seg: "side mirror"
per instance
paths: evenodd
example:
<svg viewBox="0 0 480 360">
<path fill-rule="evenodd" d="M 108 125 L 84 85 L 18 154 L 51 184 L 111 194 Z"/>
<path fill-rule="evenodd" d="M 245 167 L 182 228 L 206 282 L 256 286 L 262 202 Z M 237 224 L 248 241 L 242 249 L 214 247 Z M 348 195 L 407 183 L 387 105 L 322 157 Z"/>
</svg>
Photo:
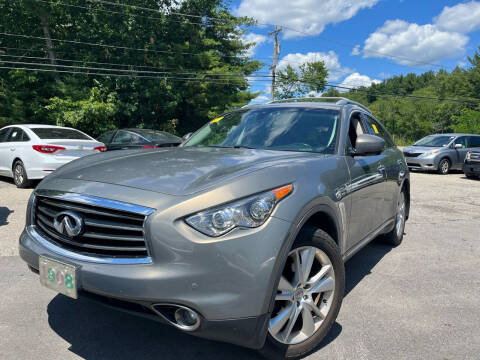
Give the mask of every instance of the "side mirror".
<svg viewBox="0 0 480 360">
<path fill-rule="evenodd" d="M 185 134 L 182 138 L 183 141 L 185 141 L 189 139 L 192 135 L 192 132 Z"/>
<path fill-rule="evenodd" d="M 464 148 L 464 145 L 462 144 L 456 144 L 454 145 L 455 149 L 460 149 Z"/>
<path fill-rule="evenodd" d="M 377 155 L 381 153 L 385 150 L 385 141 L 381 138 L 379 136 L 367 134 L 361 134 L 357 136 L 354 156 L 360 156 Z"/>
</svg>

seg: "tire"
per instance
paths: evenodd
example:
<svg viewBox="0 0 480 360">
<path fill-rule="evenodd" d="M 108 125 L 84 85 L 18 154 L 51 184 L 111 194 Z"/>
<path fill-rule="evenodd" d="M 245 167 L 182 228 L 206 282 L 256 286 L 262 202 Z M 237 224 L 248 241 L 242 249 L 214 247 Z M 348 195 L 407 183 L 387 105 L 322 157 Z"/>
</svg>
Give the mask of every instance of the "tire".
<svg viewBox="0 0 480 360">
<path fill-rule="evenodd" d="M 282 271 L 279 276 L 272 314 L 269 322 L 267 338 L 264 346 L 260 351 L 262 355 L 270 359 L 277 359 L 281 358 L 292 359 L 306 355 L 318 346 L 329 332 L 337 317 L 343 299 L 345 286 L 344 263 L 338 247 L 332 238 L 325 232 L 314 227 L 306 226 L 301 230 L 290 251 Z M 300 269 L 310 267 L 305 276 L 296 275 L 296 263 L 301 263 Z M 295 281 L 299 278 L 303 278 L 303 281 Z M 292 318 L 294 326 L 290 326 Z M 283 317 L 282 314 L 290 314 Z M 287 318 L 282 324 L 283 318 Z"/>
<path fill-rule="evenodd" d="M 439 162 L 438 167 L 438 173 L 441 175 L 446 175 L 449 173 L 451 166 L 450 160 L 446 158 L 444 158 Z"/>
<path fill-rule="evenodd" d="M 406 208 L 407 204 L 406 199 L 406 194 L 404 189 L 402 189 L 397 202 L 397 211 L 395 221 L 395 225 L 392 231 L 386 234 L 382 235 L 381 240 L 386 243 L 390 245 L 395 247 L 401 244 L 403 239 L 406 220 Z"/>
<path fill-rule="evenodd" d="M 30 186 L 31 182 L 28 178 L 23 162 L 19 160 L 18 160 L 14 163 L 13 168 L 13 178 L 14 182 L 18 189 L 19 188 L 26 188 Z"/>
</svg>

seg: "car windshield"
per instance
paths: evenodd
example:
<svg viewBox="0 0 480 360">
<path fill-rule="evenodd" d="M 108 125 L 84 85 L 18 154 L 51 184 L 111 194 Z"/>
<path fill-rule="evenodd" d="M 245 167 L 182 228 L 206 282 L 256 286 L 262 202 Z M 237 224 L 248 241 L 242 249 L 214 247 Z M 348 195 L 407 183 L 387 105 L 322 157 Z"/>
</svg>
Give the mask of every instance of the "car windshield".
<svg viewBox="0 0 480 360">
<path fill-rule="evenodd" d="M 77 130 L 64 128 L 30 128 L 40 139 L 57 139 L 88 140 L 92 140 L 91 138 Z"/>
<path fill-rule="evenodd" d="M 143 137 L 151 141 L 172 142 L 176 143 L 180 143 L 182 139 L 178 137 L 169 133 L 155 130 L 143 129 L 136 129 L 135 132 L 139 134 Z"/>
<path fill-rule="evenodd" d="M 339 125 L 339 112 L 335 110 L 288 107 L 277 107 L 273 108 L 266 108 L 243 110 L 233 112 L 213 120 L 202 128 L 187 141 L 183 146 L 212 147 L 223 147 L 265 149 L 271 150 L 312 152 L 330 154 L 335 151 L 337 133 Z"/>
<path fill-rule="evenodd" d="M 437 147 L 445 147 L 455 138 L 451 136 L 427 136 L 418 141 L 414 144 L 414 146 L 418 146 Z"/>
</svg>

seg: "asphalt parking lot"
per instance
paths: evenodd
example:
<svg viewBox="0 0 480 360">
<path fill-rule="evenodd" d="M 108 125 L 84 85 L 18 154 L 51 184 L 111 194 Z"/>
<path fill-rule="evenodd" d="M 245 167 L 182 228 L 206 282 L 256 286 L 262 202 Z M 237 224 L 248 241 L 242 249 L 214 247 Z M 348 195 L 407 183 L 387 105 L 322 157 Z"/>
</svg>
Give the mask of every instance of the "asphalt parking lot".
<svg viewBox="0 0 480 360">
<path fill-rule="evenodd" d="M 412 208 L 403 244 L 396 249 L 377 243 L 370 244 L 346 264 L 346 294 L 338 319 L 331 332 L 322 345 L 309 359 L 480 359 L 480 180 L 467 180 L 461 173 L 442 176 L 432 174 L 412 173 Z M 17 255 L 17 241 L 25 221 L 25 207 L 31 190 L 16 189 L 10 180 L 0 179 L 0 359 L 7 359 L 230 359 L 261 358 L 254 352 L 231 345 L 212 342 L 189 336 L 167 326 L 114 311 L 85 300 L 73 300 L 41 287 L 37 276 L 30 272 Z"/>
</svg>

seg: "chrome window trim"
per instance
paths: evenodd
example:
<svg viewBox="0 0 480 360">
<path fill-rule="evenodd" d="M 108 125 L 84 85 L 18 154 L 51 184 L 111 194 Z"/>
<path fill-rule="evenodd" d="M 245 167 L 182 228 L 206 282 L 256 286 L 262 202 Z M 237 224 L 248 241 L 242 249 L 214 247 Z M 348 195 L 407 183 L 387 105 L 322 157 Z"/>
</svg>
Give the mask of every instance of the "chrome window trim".
<svg viewBox="0 0 480 360">
<path fill-rule="evenodd" d="M 53 190 L 39 189 L 34 191 L 34 197 L 31 210 L 31 219 L 32 223 L 26 229 L 30 236 L 47 249 L 59 255 L 69 258 L 81 261 L 97 263 L 114 264 L 147 264 L 152 262 L 150 255 L 149 245 L 145 237 L 145 226 L 149 215 L 153 213 L 155 209 L 143 206 L 84 194 Z M 66 249 L 56 245 L 46 239 L 36 230 L 35 219 L 35 205 L 37 196 L 45 197 L 73 202 L 81 204 L 96 206 L 107 209 L 123 211 L 145 216 L 143 223 L 143 232 L 146 250 L 149 256 L 136 258 L 121 258 L 86 255 L 72 251 Z"/>
</svg>

